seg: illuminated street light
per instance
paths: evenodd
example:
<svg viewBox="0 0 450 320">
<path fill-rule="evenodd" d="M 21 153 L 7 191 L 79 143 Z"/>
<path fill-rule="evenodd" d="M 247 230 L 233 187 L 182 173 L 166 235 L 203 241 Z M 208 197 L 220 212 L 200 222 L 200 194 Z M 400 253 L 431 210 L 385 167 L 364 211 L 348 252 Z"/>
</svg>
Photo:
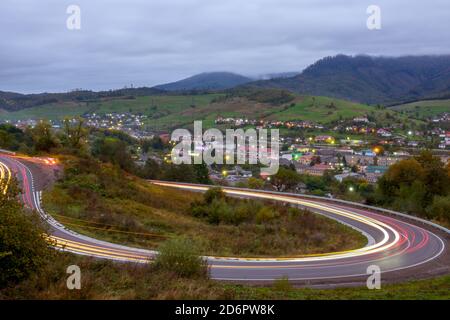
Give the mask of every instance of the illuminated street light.
<svg viewBox="0 0 450 320">
<path fill-rule="evenodd" d="M 354 191 L 354 187 L 352 186 L 350 186 L 349 189 L 350 192 L 353 192 Z"/>
</svg>

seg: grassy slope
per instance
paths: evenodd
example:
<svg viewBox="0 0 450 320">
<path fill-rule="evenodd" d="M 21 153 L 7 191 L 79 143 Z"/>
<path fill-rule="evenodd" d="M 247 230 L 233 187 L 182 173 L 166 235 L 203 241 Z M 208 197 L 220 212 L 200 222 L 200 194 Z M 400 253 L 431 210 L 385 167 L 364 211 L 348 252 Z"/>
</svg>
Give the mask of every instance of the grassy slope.
<svg viewBox="0 0 450 320">
<path fill-rule="evenodd" d="M 158 113 L 177 113 L 193 104 L 201 107 L 210 103 L 211 100 L 219 95 L 214 94 L 187 96 L 142 96 L 135 99 L 125 99 L 121 98 L 113 99 L 103 99 L 97 102 L 79 103 L 72 102 L 56 103 L 22 110 L 15 112 L 3 113 L 2 115 L 5 119 L 20 120 L 31 118 L 61 119 L 67 115 L 80 115 L 86 112 L 94 112 L 99 114 L 103 114 L 113 112 L 126 112 L 141 113 L 145 115 L 152 116 Z"/>
<path fill-rule="evenodd" d="M 393 110 L 406 112 L 407 115 L 421 119 L 432 117 L 441 114 L 445 112 L 450 113 L 450 99 L 445 100 L 429 100 L 419 101 L 411 103 L 400 105 L 392 107 Z"/>
<path fill-rule="evenodd" d="M 226 117 L 246 117 L 251 119 L 260 118 L 283 120 L 306 120 L 323 123 L 327 123 L 342 118 L 346 119 L 368 114 L 374 112 L 376 116 L 382 118 L 386 112 L 396 114 L 392 111 L 378 110 L 370 106 L 332 98 L 322 97 L 297 96 L 292 105 L 288 103 L 284 105 L 275 105 L 253 101 L 240 97 L 236 97 L 223 101 L 212 103 L 213 99 L 219 97 L 219 94 L 206 94 L 208 95 L 184 96 L 154 96 L 136 97 L 136 99 L 105 99 L 99 102 L 81 103 L 71 103 L 52 104 L 14 112 L 0 114 L 0 118 L 15 120 L 32 118 L 61 119 L 65 116 L 75 116 L 88 112 L 102 114 L 113 112 L 124 112 L 141 113 L 148 116 L 147 125 L 149 129 L 160 130 L 183 126 L 188 127 L 196 120 L 204 120 L 204 128 L 213 126 L 215 118 L 220 115 Z M 332 102 L 337 108 L 330 108 Z"/>
<path fill-rule="evenodd" d="M 283 299 L 306 300 L 316 299 L 323 300 L 353 300 L 357 299 L 372 300 L 393 300 L 397 299 L 412 300 L 450 299 L 450 276 L 448 275 L 433 279 L 412 281 L 404 283 L 382 285 L 381 290 L 370 290 L 365 287 L 337 288 L 335 289 L 315 289 L 307 288 L 295 289 L 285 285 L 278 289 L 275 284 L 275 288 L 264 287 L 258 288 L 252 288 L 241 286 L 234 286 L 235 294 L 240 299 Z"/>
<path fill-rule="evenodd" d="M 356 231 L 330 219 L 312 214 L 289 218 L 285 214 L 272 223 L 265 224 L 243 223 L 238 226 L 228 224 L 212 225 L 200 219 L 196 219 L 189 214 L 190 202 L 200 198 L 201 194 L 153 186 L 142 180 L 130 177 L 124 178 L 121 173 L 105 165 L 99 167 L 85 162 L 79 163 L 73 160 L 66 161 L 66 169 L 84 171 L 56 184 L 52 191 L 44 194 L 44 207 L 65 225 L 82 233 L 118 243 L 123 243 L 148 248 L 157 248 L 159 244 L 169 237 L 184 235 L 197 240 L 204 246 L 205 254 L 253 256 L 261 256 L 274 255 L 278 256 L 329 252 L 352 249 L 364 246 L 366 239 Z"/>
<path fill-rule="evenodd" d="M 313 121 L 325 123 L 339 119 L 339 115 L 343 118 L 351 118 L 357 116 L 361 116 L 375 110 L 373 107 L 367 105 L 355 103 L 347 101 L 325 97 L 313 97 L 308 96 L 297 99 L 295 106 L 280 112 L 271 117 L 278 120 L 284 120 L 297 119 Z M 336 109 L 330 108 L 331 103 L 335 103 Z"/>
<path fill-rule="evenodd" d="M 59 254 L 57 258 L 49 265 L 43 274 L 35 276 L 16 286 L 12 286 L 0 290 L 0 299 L 288 299 L 303 300 L 320 299 L 324 300 L 353 299 L 450 299 L 450 276 L 445 276 L 433 279 L 415 281 L 398 284 L 382 285 L 381 290 L 369 290 L 364 287 L 359 287 L 319 290 L 305 288 L 295 289 L 285 284 L 276 284 L 271 287 L 252 287 L 226 284 L 209 280 L 179 278 L 169 273 L 152 270 L 151 266 L 117 263 L 68 254 Z M 82 290 L 67 290 L 66 283 L 67 275 L 65 271 L 68 265 L 79 265 L 82 271 Z"/>
</svg>

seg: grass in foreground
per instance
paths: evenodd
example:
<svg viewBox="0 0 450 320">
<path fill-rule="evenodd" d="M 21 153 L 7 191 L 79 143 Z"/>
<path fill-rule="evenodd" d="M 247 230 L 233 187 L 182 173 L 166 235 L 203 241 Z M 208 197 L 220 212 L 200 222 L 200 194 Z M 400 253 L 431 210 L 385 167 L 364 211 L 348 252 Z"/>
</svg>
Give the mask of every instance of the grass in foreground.
<svg viewBox="0 0 450 320">
<path fill-rule="evenodd" d="M 400 284 L 383 285 L 381 290 L 369 290 L 364 287 L 329 289 L 323 290 L 303 288 L 294 288 L 282 281 L 266 287 L 254 287 L 226 284 L 196 276 L 192 277 L 182 277 L 171 271 L 158 270 L 151 265 L 141 265 L 118 263 L 67 254 L 60 254 L 47 267 L 42 274 L 33 276 L 17 285 L 0 289 L 0 299 L 230 299 L 283 299 L 306 300 L 318 299 L 324 300 L 363 299 L 450 299 L 450 275 L 428 280 L 413 281 Z M 74 264 L 80 267 L 82 276 L 81 283 L 81 290 L 68 290 L 66 286 L 67 277 L 66 268 Z"/>
</svg>

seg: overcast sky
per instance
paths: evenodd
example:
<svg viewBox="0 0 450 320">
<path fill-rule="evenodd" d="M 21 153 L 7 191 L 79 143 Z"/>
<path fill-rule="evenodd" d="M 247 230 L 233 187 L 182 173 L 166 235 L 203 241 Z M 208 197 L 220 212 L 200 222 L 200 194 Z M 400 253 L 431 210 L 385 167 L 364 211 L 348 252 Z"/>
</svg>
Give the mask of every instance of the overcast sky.
<svg viewBox="0 0 450 320">
<path fill-rule="evenodd" d="M 398 56 L 408 54 L 450 54 L 450 0 L 423 1 L 419 0 L 167 0 L 0 0 L 0 90 L 22 92 L 57 92 L 80 88 L 98 90 L 120 88 L 126 85 L 149 86 L 177 80 L 197 73 L 211 71 L 230 71 L 250 76 L 276 72 L 299 71 L 320 58 L 341 53 Z M 373 3 L 381 8 L 382 30 L 368 30 L 366 9 Z M 81 30 L 70 30 L 66 28 L 67 7 L 74 4 L 81 8 Z"/>
</svg>

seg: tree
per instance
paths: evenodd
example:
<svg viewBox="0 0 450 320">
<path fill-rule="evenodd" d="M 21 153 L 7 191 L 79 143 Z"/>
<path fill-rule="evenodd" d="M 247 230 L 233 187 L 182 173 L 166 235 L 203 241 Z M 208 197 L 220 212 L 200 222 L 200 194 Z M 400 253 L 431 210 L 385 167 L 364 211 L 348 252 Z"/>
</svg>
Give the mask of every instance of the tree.
<svg viewBox="0 0 450 320">
<path fill-rule="evenodd" d="M 300 176 L 295 171 L 280 167 L 279 171 L 274 175 L 272 177 L 271 182 L 277 191 L 282 191 L 291 189 L 297 185 L 300 181 Z"/>
<path fill-rule="evenodd" d="M 177 165 L 173 164 L 165 164 L 163 167 L 163 171 L 162 178 L 163 180 L 183 182 L 191 182 L 196 181 L 196 175 L 194 169 L 192 165 L 184 164 Z"/>
<path fill-rule="evenodd" d="M 450 196 L 436 196 L 433 200 L 433 201 L 432 205 L 428 208 L 427 209 L 427 216 L 431 218 L 437 218 L 437 219 L 445 221 L 450 222 Z"/>
<path fill-rule="evenodd" d="M 142 170 L 141 176 L 146 179 L 150 179 L 154 180 L 159 179 L 159 178 L 161 174 L 161 168 L 159 164 L 153 159 L 148 158 Z"/>
<path fill-rule="evenodd" d="M 207 165 L 204 163 L 200 164 L 198 164 L 194 165 L 194 170 L 196 178 L 196 182 L 203 184 L 211 184 L 211 181 L 209 177 L 209 171 Z"/>
<path fill-rule="evenodd" d="M 147 139 L 142 142 L 142 148 L 145 153 L 146 153 L 151 149 L 160 150 L 164 150 L 164 149 L 166 146 L 162 140 L 159 136 L 155 136 L 151 139 Z"/>
<path fill-rule="evenodd" d="M 420 155 L 414 158 L 421 164 L 424 171 L 423 182 L 426 187 L 426 196 L 425 200 L 427 205 L 431 204 L 433 197 L 437 195 L 446 195 L 450 190 L 450 179 L 448 175 L 448 172 L 440 158 L 433 156 L 430 151 L 423 151 Z"/>
<path fill-rule="evenodd" d="M 250 177 L 247 183 L 249 188 L 252 189 L 263 189 L 264 185 L 264 181 L 261 179 L 256 178 L 252 177 Z"/>
<path fill-rule="evenodd" d="M 62 140 L 63 145 L 69 148 L 78 149 L 82 148 L 84 140 L 87 136 L 87 130 L 84 126 L 84 120 L 81 118 L 75 119 L 77 120 L 73 122 L 66 117 L 63 122 L 64 130 L 64 134 Z"/>
<path fill-rule="evenodd" d="M 378 191 L 381 197 L 381 202 L 392 205 L 397 209 L 414 213 L 425 214 L 426 208 L 432 204 L 434 196 L 445 196 L 449 194 L 450 188 L 450 177 L 448 169 L 444 165 L 439 158 L 434 156 L 428 151 L 424 151 L 420 155 L 413 158 L 400 161 L 390 167 L 383 177 L 378 180 Z"/>
<path fill-rule="evenodd" d="M 46 264 L 53 253 L 42 235 L 44 231 L 40 226 L 39 220 L 35 214 L 31 214 L 25 213 L 17 200 L 19 189 L 16 182 L 14 180 L 7 190 L 7 193 L 0 192 L 0 288 L 10 284 L 17 283 L 27 278 L 35 273 L 39 273 Z"/>
<path fill-rule="evenodd" d="M 127 144 L 123 141 L 119 139 L 115 138 L 108 137 L 106 138 L 100 138 L 95 141 L 92 148 L 92 154 L 99 159 L 104 162 L 109 162 L 113 164 L 117 165 L 121 168 L 131 173 L 135 172 L 135 166 L 132 158 L 130 154 L 127 149 Z"/>
<path fill-rule="evenodd" d="M 40 121 L 34 128 L 30 129 L 30 132 L 34 143 L 34 147 L 36 151 L 50 152 L 50 150 L 58 145 L 57 141 L 53 134 L 50 123 L 47 121 Z"/>
<path fill-rule="evenodd" d="M 0 124 L 0 147 L 6 149 L 13 151 L 20 151 L 26 153 L 28 153 L 32 146 L 33 142 L 31 135 L 26 133 L 20 129 L 12 125 L 8 124 Z"/>
</svg>

